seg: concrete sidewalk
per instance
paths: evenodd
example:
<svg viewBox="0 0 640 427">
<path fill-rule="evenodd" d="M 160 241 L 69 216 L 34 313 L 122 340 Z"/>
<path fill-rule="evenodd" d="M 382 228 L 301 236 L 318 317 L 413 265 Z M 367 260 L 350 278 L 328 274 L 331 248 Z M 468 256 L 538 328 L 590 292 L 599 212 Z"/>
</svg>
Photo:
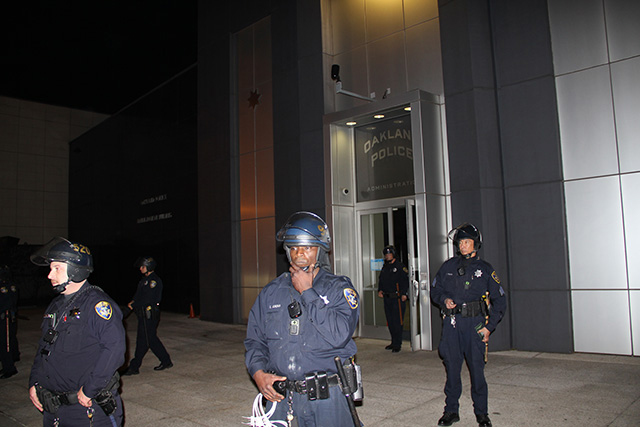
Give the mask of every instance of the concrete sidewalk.
<svg viewBox="0 0 640 427">
<path fill-rule="evenodd" d="M 251 414 L 252 403 L 257 393 L 244 367 L 244 348 L 245 326 L 220 324 L 191 319 L 185 314 L 164 313 L 158 334 L 171 354 L 175 367 L 158 373 L 152 369 L 159 362 L 149 351 L 138 376 L 123 377 L 122 386 L 126 427 L 241 426 Z M 640 426 L 640 357 L 585 354 L 556 354 L 510 351 L 490 353 L 486 373 L 489 386 L 489 408 L 493 426 Z M 403 351 L 395 354 L 385 350 L 386 340 L 356 339 L 359 351 L 357 359 L 363 370 L 365 399 L 358 412 L 365 426 L 386 427 L 435 426 L 443 411 L 445 371 L 436 351 L 409 352 L 407 342 Z M 29 401 L 27 385 L 31 363 L 39 337 L 39 326 L 44 309 L 22 309 L 19 324 L 19 338 L 22 357 L 17 366 L 19 373 L 10 379 L 0 380 L 0 427 L 42 426 L 42 417 Z M 458 427 L 477 426 L 471 404 L 467 370 L 463 368 L 464 386 Z M 129 343 L 135 343 L 136 319 L 130 316 L 127 325 Z"/>
</svg>

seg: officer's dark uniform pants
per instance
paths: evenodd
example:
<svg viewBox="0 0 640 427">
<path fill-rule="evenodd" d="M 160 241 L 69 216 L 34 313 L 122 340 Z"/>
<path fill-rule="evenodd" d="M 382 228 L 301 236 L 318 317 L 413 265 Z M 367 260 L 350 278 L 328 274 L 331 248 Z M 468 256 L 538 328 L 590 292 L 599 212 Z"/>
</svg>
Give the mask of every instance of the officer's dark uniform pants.
<svg viewBox="0 0 640 427">
<path fill-rule="evenodd" d="M 93 410 L 93 425 L 87 415 L 87 408 L 77 403 L 73 405 L 61 405 L 56 414 L 47 412 L 43 412 L 43 427 L 53 427 L 56 418 L 59 418 L 59 427 L 88 427 L 91 425 L 94 427 L 114 427 L 114 420 L 116 427 L 122 426 L 123 418 L 123 412 L 122 401 L 119 395 L 116 394 L 117 410 L 112 414 L 113 420 L 105 414 L 103 410 L 94 402 L 92 406 Z"/>
<path fill-rule="evenodd" d="M 401 320 L 404 319 L 404 315 L 406 306 L 406 302 L 400 302 L 401 312 L 398 303 L 398 299 L 393 297 L 390 298 L 384 297 L 384 308 L 390 334 L 392 339 L 391 345 L 399 349 L 401 347 L 402 343 L 403 326 Z"/>
<path fill-rule="evenodd" d="M 330 395 L 328 399 L 318 399 L 313 401 L 309 401 L 306 394 L 287 391 L 294 394 L 292 403 L 294 415 L 297 419 L 299 427 L 353 427 L 354 423 L 347 403 L 346 398 L 338 386 L 332 386 L 330 389 Z M 288 409 L 287 398 L 277 404 L 276 410 L 271 417 L 271 421 L 287 421 L 286 417 Z M 265 412 L 271 409 L 272 403 L 269 402 Z"/>
<path fill-rule="evenodd" d="M 142 359 L 150 348 L 155 356 L 159 359 L 162 364 L 167 364 L 171 363 L 171 359 L 167 351 L 157 335 L 157 329 L 159 322 L 159 311 L 152 315 L 149 319 L 143 314 L 137 316 L 138 322 L 135 353 L 134 357 L 130 362 L 129 368 L 133 370 L 138 370 L 142 363 Z"/>
<path fill-rule="evenodd" d="M 2 363 L 2 367 L 3 371 L 7 373 L 12 372 L 16 370 L 14 363 L 14 359 L 10 337 L 8 335 L 9 330 L 11 327 L 11 322 L 8 316 L 0 321 L 0 362 Z"/>
<path fill-rule="evenodd" d="M 474 405 L 474 414 L 488 414 L 488 388 L 484 374 L 484 358 L 485 344 L 474 327 L 480 323 L 484 326 L 484 317 L 475 317 L 463 318 L 456 314 L 456 325 L 454 329 L 448 316 L 443 321 L 443 330 L 439 348 L 439 352 L 444 362 L 446 368 L 447 378 L 444 391 L 446 396 L 444 412 L 459 412 L 459 400 L 462 391 L 461 374 L 462 363 L 466 359 L 471 378 L 471 394 Z"/>
</svg>

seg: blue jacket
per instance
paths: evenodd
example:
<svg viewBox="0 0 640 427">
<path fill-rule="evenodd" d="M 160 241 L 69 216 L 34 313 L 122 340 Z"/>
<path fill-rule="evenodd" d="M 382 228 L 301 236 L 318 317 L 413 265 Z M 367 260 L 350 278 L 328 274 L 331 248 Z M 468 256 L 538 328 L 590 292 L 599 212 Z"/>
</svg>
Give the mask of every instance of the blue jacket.
<svg viewBox="0 0 640 427">
<path fill-rule="evenodd" d="M 506 296 L 496 272 L 490 264 L 477 256 L 468 260 L 459 255 L 446 261 L 441 267 L 432 283 L 431 298 L 441 308 L 445 307 L 444 300 L 450 298 L 459 306 L 466 302 L 481 301 L 483 295 L 488 291 L 491 304 L 489 320 L 486 326 L 489 331 L 493 332 L 506 311 Z"/>
<path fill-rule="evenodd" d="M 247 329 L 245 362 L 249 372 L 253 376 L 257 370 L 272 371 L 293 380 L 303 380 L 306 373 L 317 371 L 336 373 L 334 357 L 339 356 L 344 363 L 347 358 L 354 356 L 357 350 L 356 345 L 352 338 L 359 318 L 359 297 L 348 277 L 334 275 L 320 268 L 313 282 L 313 287 L 300 294 L 293 287 L 289 273 L 284 273 L 264 287 L 257 298 L 250 312 Z M 297 319 L 299 323 L 299 335 L 290 334 L 291 319 L 287 307 L 294 299 L 300 303 L 302 314 Z"/>
<path fill-rule="evenodd" d="M 124 362 L 126 343 L 121 311 L 111 298 L 102 290 L 86 282 L 78 291 L 70 295 L 60 295 L 53 300 L 47 309 L 42 324 L 43 338 L 40 339 L 29 381 L 29 388 L 37 382 L 45 388 L 58 392 L 78 391 L 82 387 L 86 396 L 92 398 L 101 390 L 105 388 L 115 372 Z M 55 329 L 58 333 L 56 340 L 51 345 L 43 340 L 48 330 L 53 327 L 52 313 L 56 313 L 56 325 Z"/>
</svg>

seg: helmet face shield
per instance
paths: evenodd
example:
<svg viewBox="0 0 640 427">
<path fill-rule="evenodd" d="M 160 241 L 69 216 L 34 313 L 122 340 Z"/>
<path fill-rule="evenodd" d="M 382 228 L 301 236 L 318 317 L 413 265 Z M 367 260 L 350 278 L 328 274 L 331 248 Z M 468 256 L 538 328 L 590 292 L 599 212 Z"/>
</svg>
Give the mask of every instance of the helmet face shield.
<svg viewBox="0 0 640 427">
<path fill-rule="evenodd" d="M 318 246 L 326 251 L 330 251 L 331 238 L 327 224 L 317 215 L 310 212 L 297 212 L 292 215 L 277 233 L 276 240 L 284 245 L 285 248 L 295 246 Z"/>
<path fill-rule="evenodd" d="M 452 229 L 448 234 L 448 237 L 454 244 L 457 248 L 460 240 L 465 239 L 470 239 L 474 241 L 474 249 L 475 251 L 479 250 L 482 244 L 482 236 L 480 232 L 476 226 L 470 223 L 464 223 Z"/>
<path fill-rule="evenodd" d="M 61 237 L 56 237 L 32 254 L 30 258 L 33 263 L 40 266 L 47 266 L 54 262 L 60 262 L 68 265 L 68 275 L 70 280 L 77 283 L 81 282 L 87 278 L 93 270 L 93 261 L 91 253 L 88 247 L 78 243 L 73 243 Z"/>
</svg>

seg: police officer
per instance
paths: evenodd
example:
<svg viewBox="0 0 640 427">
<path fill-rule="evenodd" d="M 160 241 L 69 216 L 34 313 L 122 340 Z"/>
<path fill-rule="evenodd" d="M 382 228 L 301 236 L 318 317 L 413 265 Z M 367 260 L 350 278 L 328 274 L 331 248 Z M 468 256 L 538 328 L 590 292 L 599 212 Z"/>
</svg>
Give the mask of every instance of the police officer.
<svg viewBox="0 0 640 427">
<path fill-rule="evenodd" d="M 491 422 L 488 416 L 488 389 L 484 374 L 484 366 L 486 362 L 486 352 L 490 334 L 494 331 L 506 311 L 506 297 L 497 274 L 491 265 L 479 257 L 477 253 L 482 243 L 481 233 L 473 224 L 463 223 L 449 232 L 449 238 L 453 241 L 457 255 L 444 263 L 438 272 L 432 284 L 431 297 L 434 303 L 440 307 L 443 318 L 443 328 L 439 351 L 445 365 L 447 377 L 444 391 L 446 396 L 444 412 L 438 423 L 439 426 L 449 426 L 459 420 L 459 399 L 462 391 L 461 376 L 462 362 L 466 359 L 471 377 L 471 392 L 476 418 L 480 427 L 491 427 Z"/>
<path fill-rule="evenodd" d="M 291 216 L 277 234 L 277 241 L 283 243 L 290 265 L 289 272 L 282 274 L 263 288 L 250 311 L 245 342 L 246 354 L 245 359 L 246 365 L 260 392 L 270 403 L 269 409 L 276 404 L 273 420 L 288 420 L 290 426 L 297 421 L 299 427 L 328 426 L 337 427 L 354 425 L 353 415 L 337 381 L 335 356 L 346 362 L 356 354 L 356 345 L 352 338 L 359 316 L 359 297 L 348 277 L 335 275 L 320 266 L 322 259 L 330 249 L 330 234 L 326 223 L 318 216 L 309 212 L 297 212 Z M 274 389 L 274 382 L 285 380 L 287 399 Z"/>
<path fill-rule="evenodd" d="M 403 323 L 404 316 L 409 287 L 408 272 L 407 268 L 397 259 L 396 249 L 392 246 L 386 246 L 383 250 L 384 264 L 379 276 L 378 291 L 378 296 L 384 299 L 384 308 L 388 326 L 391 337 L 391 344 L 385 347 L 395 353 L 400 351 L 402 343 Z"/>
<path fill-rule="evenodd" d="M 0 361 L 2 364 L 2 371 L 0 371 L 0 379 L 6 379 L 11 377 L 18 373 L 15 366 L 16 356 L 20 352 L 13 346 L 17 346 L 17 338 L 15 338 L 17 318 L 17 291 L 16 286 L 12 283 L 11 278 L 10 270 L 8 266 L 1 266 L 0 271 Z"/>
<path fill-rule="evenodd" d="M 34 406 L 43 413 L 43 425 L 79 427 L 90 426 L 121 426 L 123 418 L 122 402 L 118 393 L 119 381 L 117 370 L 123 363 L 126 344 L 121 311 L 111 298 L 101 289 L 90 284 L 87 279 L 93 269 L 92 255 L 86 246 L 57 237 L 31 255 L 33 264 L 50 267 L 49 278 L 55 293 L 59 294 L 47 308 L 42 324 L 43 335 L 39 342 L 29 381 L 29 395 Z"/>
<path fill-rule="evenodd" d="M 163 283 L 159 276 L 155 273 L 156 261 L 151 257 L 143 257 L 136 263 L 144 277 L 139 281 L 136 292 L 127 306 L 135 312 L 138 320 L 135 355 L 124 375 L 137 375 L 143 359 L 149 348 L 161 363 L 153 369 L 158 371 L 174 367 L 170 356 L 157 335 L 157 330 L 160 319 L 160 310 L 159 306 L 162 297 Z"/>
</svg>

